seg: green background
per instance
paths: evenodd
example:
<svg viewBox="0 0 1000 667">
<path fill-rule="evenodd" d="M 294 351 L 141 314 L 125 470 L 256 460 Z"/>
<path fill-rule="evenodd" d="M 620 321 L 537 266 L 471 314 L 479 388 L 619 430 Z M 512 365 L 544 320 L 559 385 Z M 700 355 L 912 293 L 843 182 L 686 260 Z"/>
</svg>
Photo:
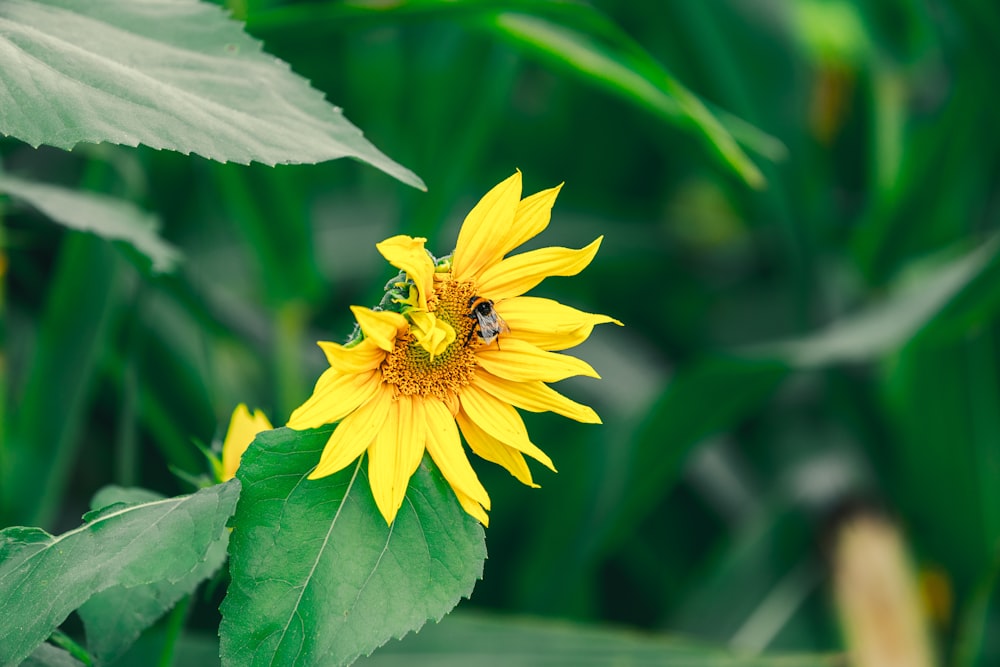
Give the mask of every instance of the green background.
<svg viewBox="0 0 1000 667">
<path fill-rule="evenodd" d="M 997 342 L 1000 287 L 991 236 L 997 226 L 998 144 L 995 64 L 1000 54 L 1000 9 L 988 0 L 848 2 L 673 1 L 594 2 L 595 15 L 567 3 L 509 2 L 499 6 L 579 31 L 583 53 L 514 38 L 491 4 L 422 2 L 383 12 L 333 2 L 296 5 L 249 1 L 232 6 L 251 34 L 336 103 L 376 146 L 423 178 L 429 191 L 414 190 L 363 164 L 346 160 L 303 166 L 238 166 L 139 147 L 82 146 L 71 152 L 0 141 L 5 171 L 127 198 L 161 217 L 164 235 L 185 257 L 174 274 L 153 275 L 132 249 L 54 226 L 23 207 L 5 211 L 4 344 L 6 407 L 22 427 L 5 445 L 23 473 L 4 490 L 0 525 L 39 525 L 54 533 L 76 526 L 94 491 L 105 484 L 140 485 L 170 495 L 192 490 L 170 470 L 200 475 L 205 461 L 193 443 L 221 438 L 236 402 L 262 408 L 279 425 L 308 395 L 325 362 L 315 340 L 343 341 L 354 327 L 348 305 L 375 305 L 391 271 L 373 245 L 393 233 L 426 236 L 438 256 L 451 251 L 461 218 L 491 186 L 521 168 L 526 195 L 565 181 L 549 230 L 526 246 L 582 246 L 603 233 L 603 248 L 582 276 L 550 279 L 532 293 L 619 318 L 626 327 L 603 326 L 578 350 L 604 377 L 561 382 L 558 390 L 597 409 L 605 425 L 580 425 L 550 414 L 524 415 L 533 440 L 554 459 L 559 475 L 536 469 L 540 489 L 530 490 L 484 460 L 473 462 L 493 500 L 484 579 L 461 609 L 540 616 L 677 633 L 743 650 L 833 651 L 841 648 L 829 587 L 828 540 L 844 507 L 879 507 L 899 521 L 919 571 L 938 577 L 933 633 L 946 664 L 991 664 L 1000 658 L 1000 620 L 992 607 L 1000 532 L 1000 390 Z M 718 144 L 587 63 L 610 52 L 624 64 L 650 57 L 714 110 L 723 110 L 767 133 L 746 150 L 767 183 L 752 188 L 720 159 Z M 214 635 L 222 587 L 196 598 L 189 627 Z"/>
</svg>

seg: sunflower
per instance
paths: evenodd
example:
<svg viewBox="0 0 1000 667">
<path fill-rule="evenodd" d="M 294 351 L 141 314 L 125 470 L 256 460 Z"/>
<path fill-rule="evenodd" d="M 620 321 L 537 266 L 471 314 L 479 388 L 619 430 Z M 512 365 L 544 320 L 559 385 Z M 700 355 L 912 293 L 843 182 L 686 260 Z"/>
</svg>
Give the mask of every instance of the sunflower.
<svg viewBox="0 0 1000 667">
<path fill-rule="evenodd" d="M 549 276 L 573 276 L 590 264 L 603 238 L 581 249 L 552 247 L 504 256 L 545 229 L 561 185 L 521 200 L 521 173 L 517 172 L 487 193 L 465 218 L 453 254 L 438 260 L 423 247 L 427 239 L 398 235 L 376 244 L 378 251 L 401 273 L 386 286 L 386 294 L 378 308 L 351 307 L 357 321 L 356 332 L 346 344 L 319 342 L 331 367 L 320 376 L 311 397 L 292 414 L 287 426 L 300 431 L 339 421 L 309 479 L 322 478 L 343 469 L 367 451 L 370 486 L 381 515 L 391 524 L 404 499 L 408 482 L 427 451 L 447 480 L 465 511 L 487 525 L 490 499 L 467 458 L 459 433 L 478 456 L 501 465 L 525 485 L 535 486 L 525 455 L 555 471 L 551 459 L 531 441 L 517 408 L 534 412 L 550 411 L 584 423 L 601 423 L 593 409 L 568 399 L 545 384 L 580 375 L 599 378 L 590 364 L 559 352 L 585 341 L 597 323 L 621 323 L 607 316 L 583 312 L 549 299 L 521 296 Z"/>
</svg>

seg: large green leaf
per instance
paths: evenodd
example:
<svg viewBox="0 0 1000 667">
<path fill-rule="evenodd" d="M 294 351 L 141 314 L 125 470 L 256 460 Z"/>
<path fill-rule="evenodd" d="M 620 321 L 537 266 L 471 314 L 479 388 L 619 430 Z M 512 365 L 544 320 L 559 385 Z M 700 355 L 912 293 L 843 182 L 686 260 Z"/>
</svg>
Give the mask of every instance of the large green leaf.
<svg viewBox="0 0 1000 667">
<path fill-rule="evenodd" d="M 388 527 L 376 507 L 361 463 L 318 481 L 306 480 L 332 431 L 329 427 L 303 433 L 284 428 L 261 434 L 242 459 L 238 476 L 245 486 L 232 525 L 230 572 L 233 579 L 222 607 L 223 621 L 220 630 L 224 665 L 342 665 L 394 638 L 421 627 L 429 619 L 439 619 L 470 593 L 481 574 L 486 553 L 482 527 L 462 510 L 448 485 L 426 457 L 410 481 L 404 504 L 392 525 Z"/>
<path fill-rule="evenodd" d="M 0 597 L 4 602 L 4 621 L 0 626 L 0 664 L 15 664 L 29 655 L 65 618 L 93 595 L 112 586 L 138 586 L 157 581 L 179 581 L 199 565 L 217 542 L 234 507 L 239 493 L 239 483 L 232 482 L 201 490 L 196 494 L 132 505 L 116 504 L 85 515 L 85 525 L 56 537 L 38 528 L 12 527 L 0 532 Z"/>
<path fill-rule="evenodd" d="M 127 242 L 151 260 L 153 271 L 167 271 L 173 268 L 179 257 L 179 251 L 164 241 L 158 234 L 160 225 L 158 219 L 126 201 L 95 193 L 88 193 L 3 175 L 0 179 L 0 191 L 25 202 L 36 208 L 54 221 L 75 230 L 91 232 L 108 240 Z"/>
<path fill-rule="evenodd" d="M 7 0 L 0 4 L 0 57 L 6 64 L 0 95 L 0 132 L 34 145 L 45 144 L 68 149 L 81 142 L 106 142 L 194 153 L 222 162 L 313 163 L 343 157 L 356 157 L 413 186 L 423 188 L 420 178 L 381 153 L 333 106 L 279 60 L 263 52 L 259 42 L 249 37 L 215 5 L 189 0 L 150 1 L 108 0 L 81 3 L 70 0 Z"/>
<path fill-rule="evenodd" d="M 486 667 L 502 664 L 523 667 L 566 665 L 606 665 L 644 667 L 832 667 L 844 665 L 842 657 L 828 654 L 739 656 L 721 648 L 681 638 L 649 635 L 615 629 L 532 618 L 509 618 L 457 613 L 396 645 L 389 646 L 357 664 L 369 667 Z"/>
<path fill-rule="evenodd" d="M 213 575 L 225 563 L 229 532 L 223 529 L 218 540 L 210 544 L 203 560 L 178 581 L 166 579 L 134 587 L 114 586 L 94 595 L 78 611 L 86 629 L 88 652 L 103 662 L 110 662 L 122 655 L 141 633 L 171 608 L 185 595 L 192 593 L 199 583 Z M 91 504 L 95 508 L 117 503 L 151 502 L 163 498 L 159 495 L 143 489 L 127 489 L 119 487 L 106 487 L 97 494 Z"/>
</svg>

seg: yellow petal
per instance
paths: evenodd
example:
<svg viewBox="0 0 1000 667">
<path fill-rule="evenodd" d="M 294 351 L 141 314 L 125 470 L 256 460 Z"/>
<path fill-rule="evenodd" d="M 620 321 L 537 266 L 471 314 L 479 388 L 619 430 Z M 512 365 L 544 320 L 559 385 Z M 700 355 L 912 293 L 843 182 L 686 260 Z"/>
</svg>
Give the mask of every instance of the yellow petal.
<svg viewBox="0 0 1000 667">
<path fill-rule="evenodd" d="M 324 449 L 316 468 L 309 474 L 308 479 L 318 479 L 339 471 L 357 459 L 373 442 L 379 430 L 384 427 L 392 398 L 392 392 L 384 388 L 356 411 L 344 418 L 333 432 Z"/>
<path fill-rule="evenodd" d="M 425 248 L 426 238 L 412 237 L 404 235 L 398 235 L 376 244 L 376 248 L 390 264 L 404 271 L 417 287 L 418 295 L 418 307 L 427 310 L 427 296 L 433 293 L 433 285 L 434 263 Z"/>
<path fill-rule="evenodd" d="M 453 327 L 446 321 L 437 317 L 432 313 L 426 311 L 414 310 L 407 313 L 413 324 L 411 331 L 419 344 L 427 351 L 432 359 L 436 356 L 443 353 L 452 342 L 456 339 L 457 335 Z"/>
<path fill-rule="evenodd" d="M 324 352 L 331 367 L 340 373 L 360 373 L 378 368 L 386 356 L 386 351 L 380 348 L 376 342 L 368 337 L 357 344 L 349 347 L 333 342 L 321 341 L 317 343 Z"/>
<path fill-rule="evenodd" d="M 580 375 L 596 378 L 600 377 L 594 369 L 584 361 L 568 355 L 545 351 L 516 338 L 504 338 L 501 345 L 481 348 L 476 352 L 476 364 L 500 377 L 517 381 L 534 381 L 553 382 Z"/>
<path fill-rule="evenodd" d="M 287 424 L 288 427 L 298 430 L 313 428 L 341 420 L 371 398 L 381 386 L 381 372 L 377 370 L 355 374 L 342 374 L 331 368 L 321 375 L 310 398 L 293 412 Z"/>
<path fill-rule="evenodd" d="M 447 407 L 436 398 L 422 399 L 427 426 L 426 448 L 443 475 L 457 495 L 461 494 L 488 510 L 490 506 L 489 496 L 469 462 L 465 453 L 454 418 Z"/>
<path fill-rule="evenodd" d="M 255 438 L 260 432 L 273 429 L 272 425 L 262 411 L 256 410 L 252 416 L 245 404 L 240 403 L 234 410 L 222 447 L 223 481 L 228 481 L 234 477 L 243 454 Z"/>
<path fill-rule="evenodd" d="M 463 413 L 487 434 L 507 445 L 537 460 L 555 472 L 555 469 L 550 458 L 530 441 L 524 424 L 517 412 L 511 405 L 503 402 L 474 385 L 469 385 L 463 388 L 459 397 Z"/>
<path fill-rule="evenodd" d="M 481 522 L 487 528 L 489 524 L 489 518 L 484 508 L 479 503 L 469 496 L 453 488 L 460 504 L 466 512 Z"/>
<path fill-rule="evenodd" d="M 388 311 L 376 311 L 362 306 L 350 306 L 361 329 L 366 337 L 372 339 L 382 350 L 393 351 L 396 339 L 400 332 L 405 330 L 408 324 L 405 318 L 399 313 Z"/>
<path fill-rule="evenodd" d="M 483 197 L 466 217 L 461 227 L 453 257 L 452 273 L 457 281 L 475 280 L 486 267 L 498 261 L 505 253 L 505 239 L 510 233 L 520 199 L 521 189 L 521 173 L 518 171 L 510 177 L 494 187 Z"/>
<path fill-rule="evenodd" d="M 521 382 L 508 380 L 494 375 L 482 369 L 477 368 L 474 383 L 501 401 L 532 412 L 541 412 L 550 411 L 583 423 L 601 424 L 600 418 L 593 409 L 585 405 L 575 402 L 539 381 L 531 382 Z"/>
<path fill-rule="evenodd" d="M 519 202 L 514 218 L 513 224 L 498 248 L 497 261 L 512 250 L 539 234 L 548 226 L 551 215 L 551 209 L 561 189 L 562 184 L 553 188 L 545 190 L 525 198 Z"/>
<path fill-rule="evenodd" d="M 469 419 L 462 411 L 456 415 L 456 420 L 471 449 L 480 457 L 503 467 L 522 483 L 537 489 L 538 485 L 533 482 L 530 470 L 521 452 L 501 442 L 488 434 Z"/>
<path fill-rule="evenodd" d="M 369 476 L 371 488 L 375 501 L 387 524 L 391 524 L 404 500 L 409 480 L 419 465 L 423 454 L 426 434 L 426 420 L 422 410 L 415 410 L 413 398 L 402 394 L 391 402 L 386 421 L 368 450 L 369 458 Z"/>
<path fill-rule="evenodd" d="M 609 316 L 584 312 L 550 299 L 522 296 L 508 299 L 496 304 L 497 314 L 508 324 L 514 337 L 532 344 L 544 350 L 555 351 L 571 348 L 587 339 L 595 324 L 612 323 L 622 326 L 621 322 Z"/>
<path fill-rule="evenodd" d="M 501 261 L 486 268 L 479 277 L 477 290 L 480 295 L 498 302 L 508 298 L 523 294 L 537 285 L 544 279 L 551 276 L 574 276 L 588 266 L 598 250 L 603 237 L 600 237 L 589 245 L 579 250 L 557 247 L 544 248 L 519 254 Z"/>
</svg>

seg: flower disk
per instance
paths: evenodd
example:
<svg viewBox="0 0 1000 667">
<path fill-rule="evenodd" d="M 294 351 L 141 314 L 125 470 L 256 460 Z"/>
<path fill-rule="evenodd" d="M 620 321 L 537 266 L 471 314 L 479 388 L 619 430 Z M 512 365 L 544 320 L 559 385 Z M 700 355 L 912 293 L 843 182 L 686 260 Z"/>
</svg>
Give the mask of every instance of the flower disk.
<svg viewBox="0 0 1000 667">
<path fill-rule="evenodd" d="M 331 366 L 319 379 L 311 397 L 292 414 L 287 426 L 301 430 L 339 421 L 309 479 L 332 475 L 366 453 L 373 497 L 387 523 L 392 523 L 405 498 L 406 487 L 426 451 L 431 456 L 466 511 L 487 525 L 490 499 L 469 462 L 460 436 L 477 455 L 500 465 L 525 484 L 535 486 L 524 454 L 555 470 L 549 457 L 531 442 L 517 408 L 534 412 L 551 411 L 584 423 L 601 423 L 594 411 L 561 395 L 546 384 L 578 375 L 600 377 L 586 362 L 559 352 L 585 341 L 597 323 L 621 323 L 611 317 L 583 312 L 551 300 L 522 295 L 550 276 L 573 276 L 585 268 L 595 257 L 601 238 L 582 249 L 544 248 L 506 257 L 509 252 L 546 228 L 559 186 L 521 200 L 521 173 L 517 172 L 491 190 L 465 218 L 453 255 L 436 261 L 424 248 L 425 239 L 399 235 L 377 244 L 378 251 L 401 272 L 401 278 L 389 284 L 383 310 L 352 307 L 361 334 L 346 345 L 319 342 Z"/>
</svg>

